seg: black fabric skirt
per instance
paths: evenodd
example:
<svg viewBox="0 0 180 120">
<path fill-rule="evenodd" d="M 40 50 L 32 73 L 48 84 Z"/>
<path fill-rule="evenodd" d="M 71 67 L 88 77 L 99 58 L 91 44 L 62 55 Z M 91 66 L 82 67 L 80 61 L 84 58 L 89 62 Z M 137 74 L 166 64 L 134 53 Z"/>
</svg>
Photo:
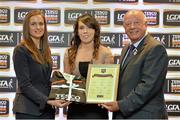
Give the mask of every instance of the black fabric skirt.
<svg viewBox="0 0 180 120">
<path fill-rule="evenodd" d="M 105 109 L 103 109 L 96 104 L 89 104 L 75 103 L 71 103 L 68 108 L 67 115 L 67 119 L 108 119 L 108 111 Z"/>
</svg>

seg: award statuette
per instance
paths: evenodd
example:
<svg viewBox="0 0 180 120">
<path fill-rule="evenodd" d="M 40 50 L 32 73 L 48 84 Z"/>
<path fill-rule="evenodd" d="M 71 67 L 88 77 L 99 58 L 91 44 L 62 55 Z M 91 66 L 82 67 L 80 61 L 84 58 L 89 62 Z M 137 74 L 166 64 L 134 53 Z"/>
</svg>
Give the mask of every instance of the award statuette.
<svg viewBox="0 0 180 120">
<path fill-rule="evenodd" d="M 86 83 L 86 102 L 89 103 L 96 103 L 111 102 L 116 100 L 117 94 L 118 83 L 119 75 L 119 64 L 89 64 L 88 73 Z"/>
</svg>

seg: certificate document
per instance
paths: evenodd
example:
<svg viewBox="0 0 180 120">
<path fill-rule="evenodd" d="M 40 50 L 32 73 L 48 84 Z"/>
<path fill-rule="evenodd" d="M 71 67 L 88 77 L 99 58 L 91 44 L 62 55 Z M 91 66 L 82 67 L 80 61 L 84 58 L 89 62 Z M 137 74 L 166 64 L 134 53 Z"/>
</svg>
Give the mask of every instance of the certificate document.
<svg viewBox="0 0 180 120">
<path fill-rule="evenodd" d="M 116 100 L 117 94 L 118 85 L 119 75 L 119 64 L 89 64 L 88 73 L 86 83 L 86 102 L 89 103 L 96 103 L 111 102 Z"/>
</svg>

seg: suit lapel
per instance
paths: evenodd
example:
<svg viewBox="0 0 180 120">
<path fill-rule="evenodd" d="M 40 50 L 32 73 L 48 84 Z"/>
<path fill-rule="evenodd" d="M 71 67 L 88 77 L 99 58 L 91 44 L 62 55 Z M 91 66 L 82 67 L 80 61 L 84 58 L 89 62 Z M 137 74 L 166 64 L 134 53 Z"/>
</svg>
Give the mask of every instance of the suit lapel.
<svg viewBox="0 0 180 120">
<path fill-rule="evenodd" d="M 126 45 L 122 50 L 120 60 L 119 64 L 120 62 L 120 68 L 122 68 L 122 63 L 125 56 L 128 50 L 128 45 Z"/>
<path fill-rule="evenodd" d="M 122 55 L 120 63 L 121 65 L 121 70 L 122 72 L 133 59 L 134 58 L 136 58 L 134 57 L 140 54 L 138 53 L 142 53 L 140 52 L 144 49 L 144 45 L 145 46 L 147 41 L 146 41 L 149 36 L 148 34 L 140 43 L 136 49 L 137 49 L 137 51 L 136 55 L 133 55 L 128 61 L 124 62 L 124 64 L 122 67 L 122 62 L 125 56 L 128 49 L 127 50 L 128 46 L 127 45 L 124 51 L 122 51 Z"/>
</svg>

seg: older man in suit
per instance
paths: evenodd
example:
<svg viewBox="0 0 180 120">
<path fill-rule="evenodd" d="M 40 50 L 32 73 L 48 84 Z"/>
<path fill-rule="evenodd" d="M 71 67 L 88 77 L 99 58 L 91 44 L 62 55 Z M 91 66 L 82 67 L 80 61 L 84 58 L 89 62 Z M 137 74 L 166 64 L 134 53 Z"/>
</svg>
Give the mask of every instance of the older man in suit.
<svg viewBox="0 0 180 120">
<path fill-rule="evenodd" d="M 121 65 L 120 72 L 120 76 L 118 90 L 118 96 L 117 101 L 113 102 L 106 103 L 100 104 L 104 107 L 110 111 L 114 112 L 114 118 L 117 119 L 167 119 L 167 112 L 165 106 L 163 91 L 163 86 L 165 81 L 167 70 L 168 62 L 168 58 L 166 50 L 162 44 L 158 41 L 153 39 L 153 38 L 147 31 L 147 24 L 145 16 L 143 12 L 139 10 L 130 10 L 125 14 L 124 19 L 123 26 L 127 35 L 131 39 L 131 43 L 123 48 L 121 55 L 120 64 Z"/>
</svg>

